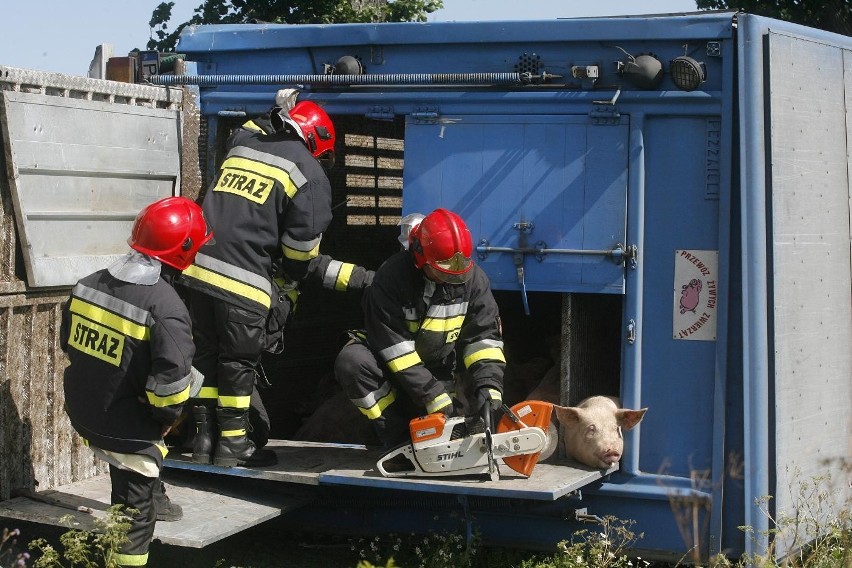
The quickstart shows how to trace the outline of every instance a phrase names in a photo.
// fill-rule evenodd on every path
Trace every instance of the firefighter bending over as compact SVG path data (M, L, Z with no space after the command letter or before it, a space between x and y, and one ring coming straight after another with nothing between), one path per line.
M178 418L187 399L201 387L201 378L192 367L194 350L189 312L172 285L177 275L191 263L198 249L212 238L199 205L183 197L169 197L153 203L138 213L128 242L133 250L107 268L77 281L62 312L60 343L70 362L64 373L65 409L74 428L99 458L109 463L112 490L110 502L138 510L117 559L122 566L145 566L156 520L180 520L182 509L166 497L159 473L167 450L163 438Z
M348 397L372 423L385 449L408 441L408 423L411 418L438 411L451 416L463 410L452 398L457 361L463 366L465 398L470 401L465 411L468 416L479 417L483 412L497 410L502 405L502 384L505 361L498 310L487 276L472 260L472 240L468 228L458 215L445 209L436 209L411 230L408 249L391 256L376 272L372 285L364 291L363 304L366 332L355 332L335 360L335 376Z
M229 141L229 149L215 179L203 199L202 208L217 233L216 243L205 246L184 274L183 282L190 290L190 308L197 351L195 365L205 377L204 387L191 407L197 430L193 446L193 462L227 466L268 464L269 456L253 456L257 445L249 436L249 409L261 355L267 345L266 328L273 302L294 302L299 281L306 276L312 259L317 258L321 238L331 219L331 186L323 168L333 165L335 134L329 115L313 102L301 101L288 111L284 107L273 109L263 126L238 128ZM278 283L272 279L275 272L280 271Z

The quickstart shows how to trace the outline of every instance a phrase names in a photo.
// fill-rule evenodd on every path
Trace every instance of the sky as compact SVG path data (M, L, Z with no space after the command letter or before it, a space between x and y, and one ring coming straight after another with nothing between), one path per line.
M14 2L14 9L6 10L3 16L3 31L0 35L0 65L86 76L97 46L101 44L112 45L112 56L123 56L135 48L145 49L150 34L149 21L154 10L162 0L5 0ZM433 22L553 19L563 17L580 17L688 12L697 10L694 0L443 0L444 8L431 14L428 19ZM175 26L188 20L203 0L174 0L171 23Z

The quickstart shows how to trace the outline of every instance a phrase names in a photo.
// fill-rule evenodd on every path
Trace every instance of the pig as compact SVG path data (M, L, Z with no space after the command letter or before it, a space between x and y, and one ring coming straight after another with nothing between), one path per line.
M679 303L680 305L680 314L683 314L687 311L695 312L700 300L700 293L702 289L702 282L697 279L691 279L689 283L682 286L681 298Z
M553 408L561 427L560 437L563 439L565 454L581 463L596 468L608 469L618 462L623 452L623 440L622 431L628 431L640 423L648 408L637 410L621 409L617 397L593 396L582 401L575 407L565 407L554 404Z

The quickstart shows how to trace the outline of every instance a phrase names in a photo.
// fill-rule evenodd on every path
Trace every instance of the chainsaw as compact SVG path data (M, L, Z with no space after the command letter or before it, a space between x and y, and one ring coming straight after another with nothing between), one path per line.
M494 433L492 429L490 409L483 413L484 431L470 432L464 417L448 417L440 412L411 420L409 425L411 441L390 450L380 457L375 467L384 477L402 477L488 475L493 482L500 478L498 460L511 469L529 478L538 460L551 456L556 447L557 434L551 422L552 404L540 401L525 401L510 407L503 405L503 414Z

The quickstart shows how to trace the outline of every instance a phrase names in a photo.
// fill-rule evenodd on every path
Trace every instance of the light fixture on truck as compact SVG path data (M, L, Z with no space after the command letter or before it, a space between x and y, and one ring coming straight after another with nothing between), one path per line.
M617 61L617 71L627 80L636 87L642 89L656 89L662 80L663 74L662 63L654 56L650 54L644 54L634 57L628 54L628 61Z
M364 72L364 68L360 59L354 56L344 55L335 64L333 70L333 74L344 75L362 75Z
M693 91L702 83L706 80L706 72L704 63L699 62L692 58L684 55L677 57L670 62L669 69L669 73L673 81L677 87L685 91Z

